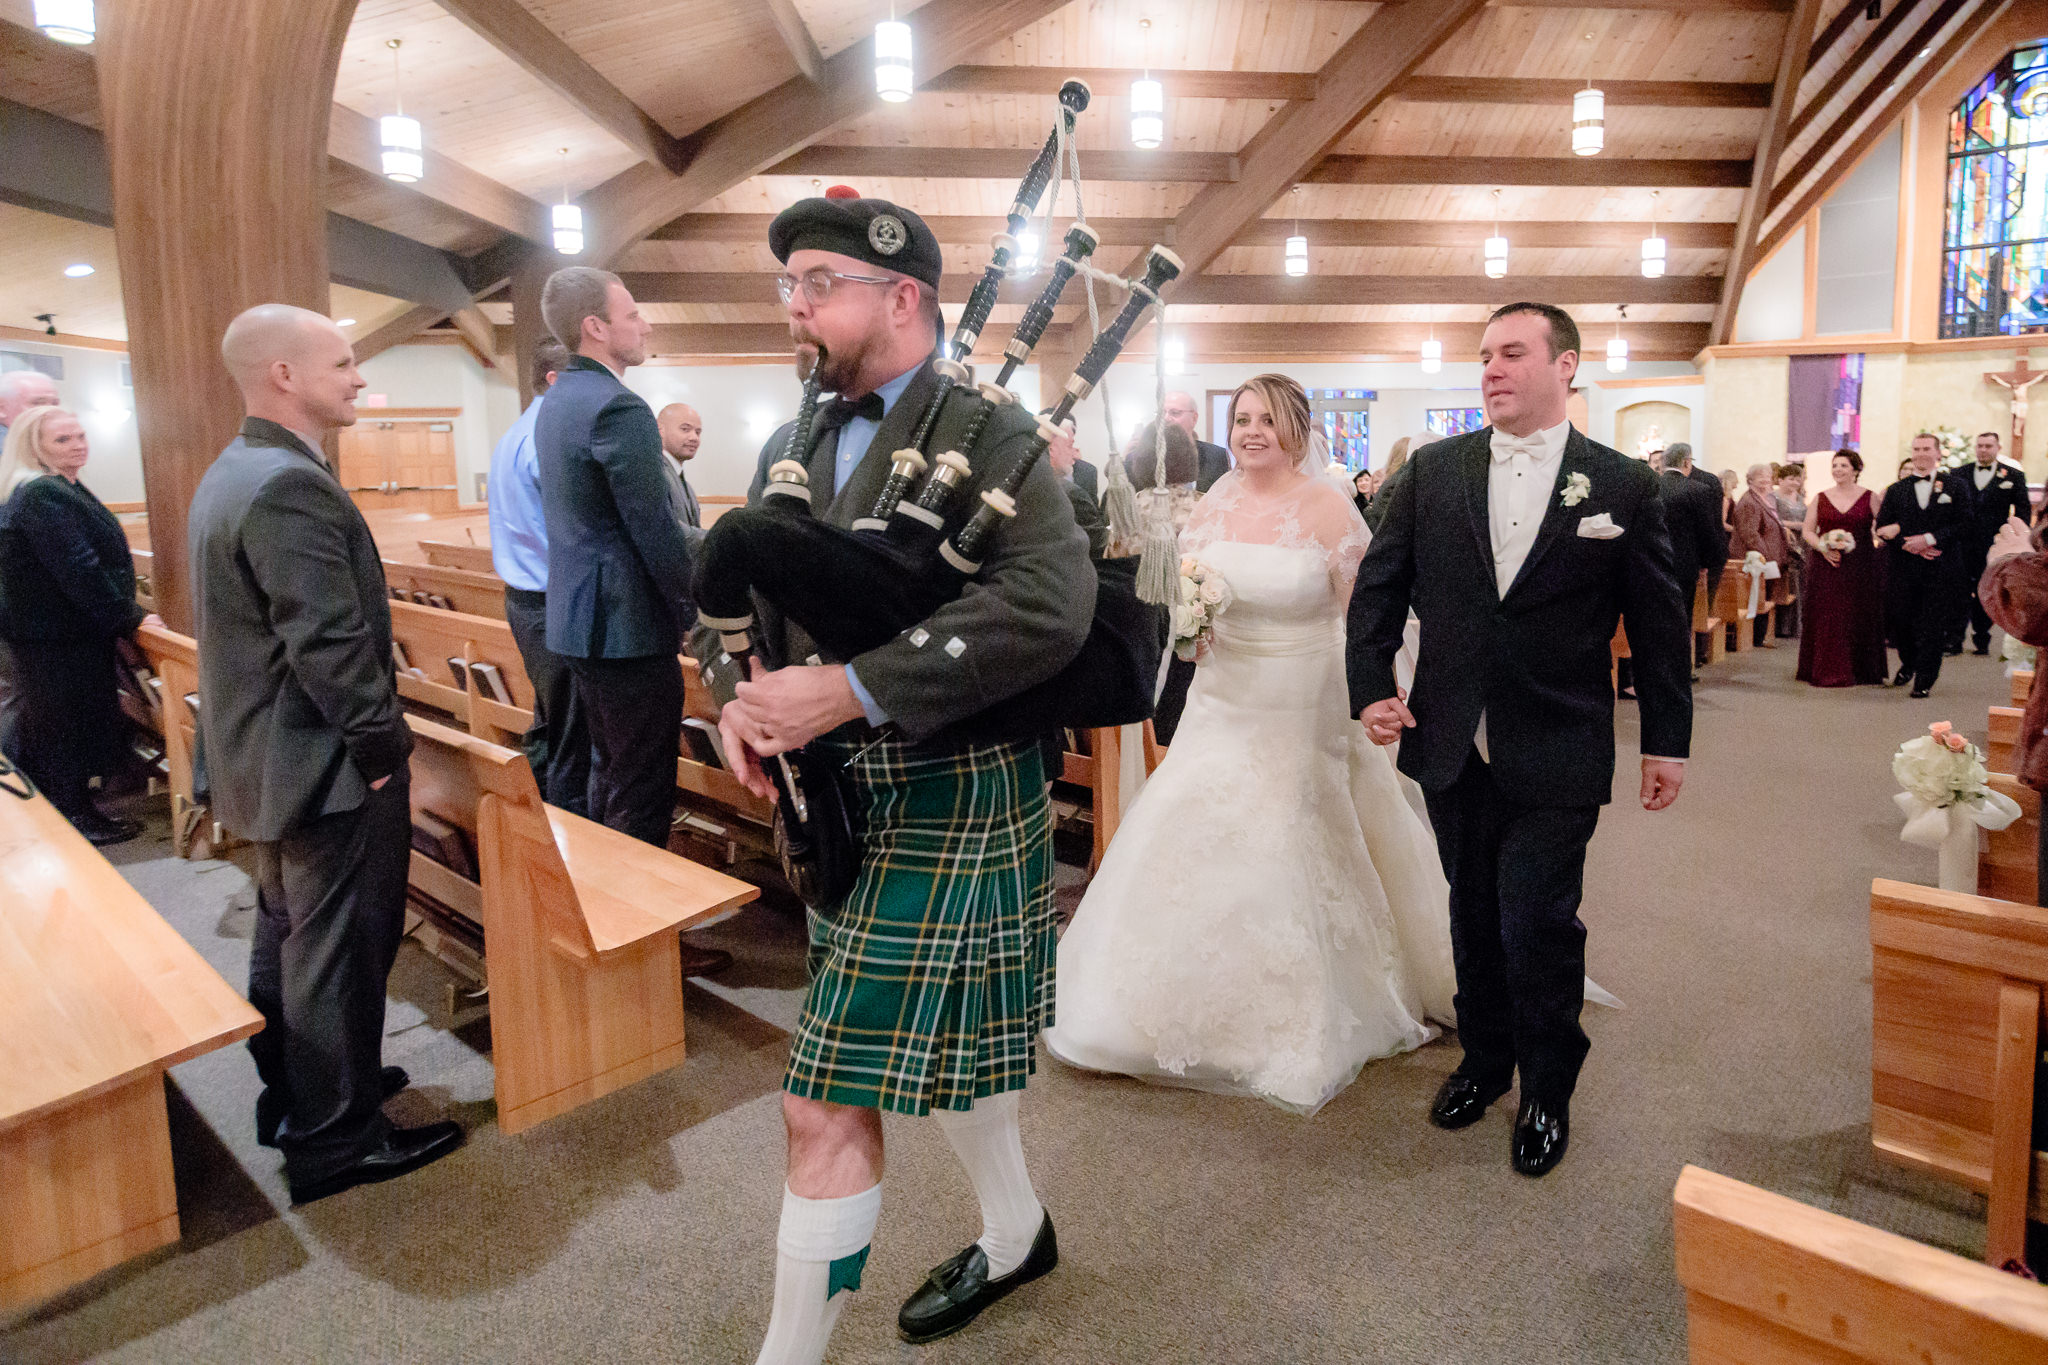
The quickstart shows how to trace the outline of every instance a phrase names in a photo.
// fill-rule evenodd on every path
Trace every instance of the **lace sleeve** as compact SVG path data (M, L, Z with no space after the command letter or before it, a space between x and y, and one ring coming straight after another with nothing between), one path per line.
M1361 562L1370 544L1371 534L1351 497L1328 482L1319 481L1302 501L1301 526L1304 534L1325 552L1332 585L1340 602L1348 601Z
M1212 543L1232 539L1227 526L1230 511L1239 499L1235 471L1226 474L1196 503L1179 535L1179 543L1183 554L1194 554Z

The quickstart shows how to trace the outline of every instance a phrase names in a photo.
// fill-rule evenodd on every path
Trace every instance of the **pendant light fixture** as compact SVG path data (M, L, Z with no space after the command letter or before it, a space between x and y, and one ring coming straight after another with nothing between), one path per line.
M424 169L422 131L418 121L403 114L399 51L402 39L392 38L386 44L393 54L394 72L394 113L379 119L382 174L398 183L412 183L421 179Z
M1178 334L1165 334L1162 343L1164 350L1164 369L1167 374L1177 376L1186 373L1187 351L1185 339Z
M568 182L568 163L569 149L565 147L561 149L563 171L563 200L552 207L553 244L559 254L570 256L580 254L585 244L582 211L579 206L570 201Z
M1423 373L1432 375L1440 372L1442 368L1442 343L1433 336L1433 319L1430 323L1429 336L1422 345L1420 355L1420 366Z
M1656 201L1661 192L1652 190L1652 233L1641 242L1641 273L1643 277L1653 279L1662 277L1666 271L1668 252L1668 243L1658 229Z
M1148 64L1139 78L1132 83L1130 94L1131 116L1131 137L1134 147L1147 150L1158 148L1163 141L1164 100L1162 83L1150 75ZM1148 55L1150 19L1144 18L1139 21L1141 33L1141 55Z
M1295 196L1295 209L1294 232L1285 240L1285 273L1291 277L1305 277L1309 272L1308 247L1307 238L1300 231L1298 197L1302 188L1297 184L1290 192Z
M85 45L93 42L96 35L96 18L93 0L33 0L33 25L45 36L55 41L76 45Z
M896 20L892 3L889 19L877 24L875 32L875 72L877 93L885 102L900 103L909 100L913 91L912 74L913 39L909 24Z
M1588 86L1574 94L1573 102L1572 151L1579 156L1589 156L1599 154L1604 146L1604 92L1589 82Z
M1606 344L1606 369L1613 374L1627 371L1629 355L1629 344L1621 334L1621 323L1625 321L1626 305L1618 310L1619 314L1615 334Z
M1494 220L1493 233L1484 243L1485 275L1491 279L1500 279L1506 275L1509 246L1508 239L1501 234L1499 223L1499 203L1501 191L1498 187L1491 192L1494 202Z

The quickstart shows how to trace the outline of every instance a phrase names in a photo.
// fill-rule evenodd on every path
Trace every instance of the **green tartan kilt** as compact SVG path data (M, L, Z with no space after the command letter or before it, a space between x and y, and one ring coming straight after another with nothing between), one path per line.
M865 823L860 873L843 907L809 917L811 977L783 1085L792 1096L912 1114L970 1108L978 1098L1023 1088L1034 1070L1036 1035L1053 1022L1056 941L1050 818L1040 757L1033 744L988 745L930 756L894 740L867 747L824 741L852 770Z

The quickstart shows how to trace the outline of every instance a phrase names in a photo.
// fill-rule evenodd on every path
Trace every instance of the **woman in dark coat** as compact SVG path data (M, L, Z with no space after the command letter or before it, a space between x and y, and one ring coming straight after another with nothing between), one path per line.
M146 615L135 599L136 582L129 547L116 517L78 479L89 453L85 432L75 415L58 407L31 408L16 419L0 452L0 633L13 648L20 672L26 708L14 758L75 827L97 846L134 838L141 826L101 813L89 792L90 779L111 771L125 727L118 707L116 639L134 632Z

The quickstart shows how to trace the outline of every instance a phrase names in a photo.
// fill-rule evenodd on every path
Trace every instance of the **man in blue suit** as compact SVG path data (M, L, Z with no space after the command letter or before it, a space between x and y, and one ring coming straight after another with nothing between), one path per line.
M617 275L586 267L571 267L552 274L543 289L540 311L551 333L575 354L540 408L535 430L547 537L546 644L569 661L592 740L589 818L658 846L665 846L672 819L683 690L678 651L682 632L694 624L690 556L682 531L670 514L659 428L651 407L622 383L624 369L644 362L650 328Z

